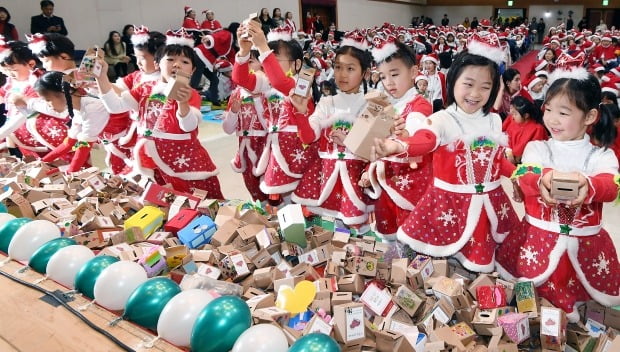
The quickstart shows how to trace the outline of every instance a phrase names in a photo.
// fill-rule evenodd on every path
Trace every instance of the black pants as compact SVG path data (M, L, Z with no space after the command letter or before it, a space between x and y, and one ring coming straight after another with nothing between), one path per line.
M209 101L210 101L216 105L219 105L219 90L218 92L219 78L217 77L217 73L213 72L206 68L205 64L201 60L197 60L196 68L191 78L190 82L190 86L195 89L199 89L199 86L202 75L203 75L208 79L210 83L208 91L206 95Z
M114 69L116 77L117 78L123 77L127 76L128 72L128 64L123 62L120 62L114 65Z

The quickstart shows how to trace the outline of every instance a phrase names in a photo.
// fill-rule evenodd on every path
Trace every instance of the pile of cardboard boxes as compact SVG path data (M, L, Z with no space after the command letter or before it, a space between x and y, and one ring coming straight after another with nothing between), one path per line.
M329 334L347 351L535 351L620 351L620 340L615 329L620 328L620 310L601 306L592 301L581 307L582 324L567 324L566 314L538 296L532 282L511 282L502 280L495 275L470 273L454 262L444 259L434 259L379 242L372 236L352 237L348 230L337 228L332 217L305 217L299 205L263 210L250 203L212 200L202 191L186 194L139 178L124 180L92 168L66 177L53 166L34 161L26 163L10 158L0 159L0 180L5 186L0 198L14 215L48 220L58 224L64 235L96 251L140 263L149 276L168 275L185 289L198 287L215 289L224 294L238 294L247 300L255 323L275 324L284 331L291 344L303 335L314 332ZM307 312L293 316L276 305L280 287L292 287L304 280L314 282L316 294Z

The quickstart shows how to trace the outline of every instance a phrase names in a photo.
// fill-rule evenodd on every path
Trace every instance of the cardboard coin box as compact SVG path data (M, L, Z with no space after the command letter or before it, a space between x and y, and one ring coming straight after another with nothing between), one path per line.
M551 191L550 193L551 197L557 200L572 200L578 198L579 188L579 181L577 173L562 173L554 171L552 175L551 184Z
M423 304L424 301L416 294L407 287L405 286L400 286L394 295L394 302L408 314L409 316L413 317Z
M312 250L302 254L299 257L299 263L306 263L315 266L325 263L327 259L331 257L331 250L330 245L323 245L325 246L318 247Z
M164 89L163 93L168 99L175 100L179 100L179 89L184 88L189 88L189 80L191 75L179 70L178 69L173 78L168 81L166 86Z
M188 225L191 221L195 219L199 214L196 210L186 208L181 210L166 222L164 226L164 230L170 232L175 233L175 234Z
M620 308L616 307L607 307L605 311L604 325L616 329L620 329Z
M498 325L502 327L505 333L510 339L513 343L519 344L521 343L530 337L530 330L528 316L527 314L519 313L508 313L497 318Z
M455 312L455 310L449 299L445 297L441 297L437 302L433 310L433 316L435 319L443 324L448 324Z
M355 121L351 129L344 140L344 145L354 154L368 160L372 159L371 151L371 147L374 146L374 140L377 138L381 139L386 138L390 135L390 131L393 125L395 112L394 108L390 105L386 95L380 92L367 93L365 97L368 103L366 108Z
M250 308L251 311L258 309L273 307L275 306L275 296L271 293L265 294L257 295L247 300L246 302Z
M431 276L434 270L432 261L431 257L426 256L422 255L417 255L411 262L407 270L407 274L409 281L410 285L414 288L420 288L424 286L424 282Z
M206 264L202 263L198 263L197 266L197 274L202 275L216 280L220 278L221 274L221 270L218 268L211 265Z
M504 286L496 285L489 286L478 286L476 289L476 294L479 307L483 309L497 308L507 305L506 295L505 291Z
M286 326L288 323L290 315L288 311L272 306L272 307L256 309L252 312L252 317L255 323L255 324L264 323L270 323L275 322L282 326Z
M468 285L467 286L467 290L476 301L477 299L477 293L476 291L479 286L490 286L495 285L495 277L492 276L488 274L482 274L481 272L477 278Z
M89 48L84 55L80 64L78 68L78 72L80 73L80 77L88 79L94 81L94 77L98 77L101 73L102 69L102 64L97 60L103 60L104 52L101 48L96 47L94 48Z
M443 297L449 300L455 309L461 309L466 308L470 306L470 302L464 294L463 288L461 284L454 279L445 277L440 277L442 278L438 278L432 286L432 290L434 294L438 299Z
M193 249L198 248L211 242L211 238L217 229L215 223L206 214L193 219L186 227L185 227L178 231L178 237L182 243Z
M145 270L148 277L153 277L158 275L162 273L167 267L167 263L165 257L161 255L158 245L153 247L143 249L141 258L139 256L138 262Z
M536 290L533 282L529 281L525 282L519 282L515 284L515 290L517 305L517 309L519 313L527 313L530 318L536 317L538 314L538 307Z
M173 236L174 235L170 232L160 231L159 232L155 232L150 236L149 237L147 241L150 243L159 245L163 245L165 242L165 240ZM140 233L141 232L141 228L131 228L134 229L140 229Z
M165 214L159 208L152 206L144 206L141 210L136 213L126 220L124 224L124 228L127 229L133 227L140 227L146 239L152 234L162 225Z
M277 216L281 232L286 242L294 243L306 249L307 241L305 235L305 220L301 205L297 204L290 204L278 210Z
M323 318L318 315L314 315L310 321L306 326L303 332L303 336L312 333L321 333L326 335L330 335L333 329L333 326L326 322Z
M346 346L352 346L363 342L366 338L364 322L364 305L360 303L351 303L347 304L334 306L334 312L333 319L335 340Z
M360 301L370 310L377 315L385 317L394 313L396 309L392 300L392 296L387 288L380 289L374 282L368 285L360 297Z
M218 212L219 208L219 204L218 200L214 199L204 199L199 202L199 203L196 209L201 213L210 217L213 219L215 218Z
M222 223L218 224L217 217L215 222L217 230L211 238L211 244L216 247L220 247L232 243L234 239L238 236L237 230L240 224L239 220L232 218Z
M294 94L303 97L308 97L312 90L312 86L314 79L316 70L313 68L304 68L299 72L298 76L294 90Z
M345 268L347 271L353 274L358 274L364 276L371 277L375 277L377 272L377 258L367 257L354 256L347 258Z
M473 341L476 336L476 334L469 324L465 322L459 322L451 327L452 332L456 334L461 342L465 345L469 345Z
M353 302L353 293L351 292L334 292L331 296L331 300L332 308L329 310L333 311L333 307L340 305L351 303Z
M567 323L565 311L557 308L547 307L542 306L540 314L540 335L542 347L548 350L559 351L563 351L566 341L566 329Z
M346 275L339 278L338 282L338 286L340 291L350 292L357 295L363 293L364 289L364 281L361 275L357 274L352 274L350 275Z

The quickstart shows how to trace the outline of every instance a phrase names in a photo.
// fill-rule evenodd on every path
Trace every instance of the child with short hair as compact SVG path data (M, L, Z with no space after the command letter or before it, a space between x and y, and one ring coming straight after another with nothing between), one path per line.
M519 164L525 148L530 141L541 140L545 140L549 137L542 123L542 116L539 108L526 98L521 96L517 96L512 99L510 109L510 113L503 123L502 128L504 132L508 135L508 148L506 148L506 157L514 164Z

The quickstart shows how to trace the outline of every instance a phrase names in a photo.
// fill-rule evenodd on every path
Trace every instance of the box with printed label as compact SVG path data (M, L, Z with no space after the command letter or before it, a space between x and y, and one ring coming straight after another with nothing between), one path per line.
M345 269L351 273L369 277L375 277L377 273L377 259L370 257L353 256L346 259Z
M498 325L502 327L506 335L515 343L519 344L524 341L530 337L530 329L529 324L528 315L523 313L509 313L498 317L497 321Z
M375 283L370 283L367 287L362 294L360 300L365 306L377 315L385 317L393 310L395 310L394 303L392 300L392 296L387 288L380 289Z
M394 300L398 306L402 308L409 316L413 317L423 304L423 300L415 293L405 286L400 286L394 295Z
M566 340L566 330L567 322L565 313L562 309L542 306L540 313L541 317L540 324L540 335L542 347L548 350L559 351L563 351ZM517 290L517 296L519 293L518 288Z
M178 237L182 243L193 249L198 248L203 245L210 243L211 238L217 229L215 224L212 219L205 215L193 219L186 227L178 231Z
M417 255L412 261L407 269L407 276L408 276L410 285L414 288L420 288L424 286L424 281L428 279L432 274L434 270L431 256Z
M364 305L361 303L350 303L348 304L334 306L334 316L333 314L335 339L347 346L353 345L364 341L366 337L365 333L364 318Z
M533 282L529 281L524 282L519 282L515 284L515 292L517 304L517 308L518 312L523 313L529 314L529 317L536 317L538 313L538 308L536 290Z
M124 228L127 229L133 227L140 227L146 239L153 233L162 225L164 217L164 213L159 208L152 206L144 206L143 208L126 220L124 224Z
M167 221L164 226L164 230L173 233L177 233L186 226L200 214L197 211L192 209L184 208L179 211L176 215Z

